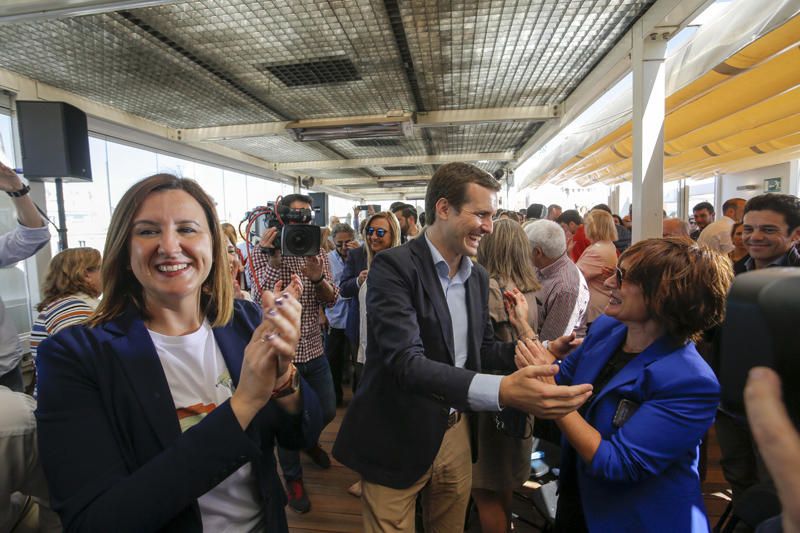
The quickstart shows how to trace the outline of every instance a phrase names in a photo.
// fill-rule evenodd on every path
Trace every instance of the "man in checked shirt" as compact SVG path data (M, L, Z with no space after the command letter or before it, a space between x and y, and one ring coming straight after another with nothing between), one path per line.
M301 318L301 335L294 364L299 372L314 390L319 398L323 414L323 428L335 417L336 402L331 371L324 350L319 319L321 309L333 306L340 291L334 283L326 252L322 250L315 256L304 257L282 256L281 251L273 246L277 233L277 228L269 228L263 233L259 244L261 249L253 253L253 262L257 278L262 288L272 288L280 280L285 288L291 284L293 275L299 276L303 286L299 300L303 307ZM290 507L298 513L304 513L310 511L310 503L302 481L302 469L298 452L284 449L278 445L278 456L283 472ZM292 194L282 198L280 205L293 209L312 209L312 198L306 195ZM330 468L330 460L326 452L318 445L306 451L317 465L323 468ZM258 291L253 291L253 296L258 304L261 296Z

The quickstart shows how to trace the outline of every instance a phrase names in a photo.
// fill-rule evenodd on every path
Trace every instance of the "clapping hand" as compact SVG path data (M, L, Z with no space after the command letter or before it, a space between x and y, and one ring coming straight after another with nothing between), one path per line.
M300 335L300 319L302 308L299 302L287 293L276 298L270 291L264 291L262 295L263 321L255 330L244 352L244 357L238 385L231 399L231 407L242 429L246 429L255 416L269 401L275 388L287 378L287 372L295 354Z
M278 280L273 287L273 296L276 298L280 297L283 293L289 293L294 299L299 300L304 289L304 286L300 278L297 274L291 274L291 281L288 286L284 289L282 280Z
M12 192L17 191L23 188L23 184L20 178L13 169L0 162L0 190L7 192Z

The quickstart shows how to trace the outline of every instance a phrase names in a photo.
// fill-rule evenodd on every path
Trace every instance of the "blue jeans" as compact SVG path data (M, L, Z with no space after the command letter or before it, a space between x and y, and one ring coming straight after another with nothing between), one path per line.
M332 376L328 361L324 354L305 363L294 363L298 371L318 396L321 405L323 420L323 428L332 421L336 413L336 401ZM294 480L302 478L302 468L300 464L299 452L295 450L288 450L278 445L277 450L278 456L284 475L285 480Z

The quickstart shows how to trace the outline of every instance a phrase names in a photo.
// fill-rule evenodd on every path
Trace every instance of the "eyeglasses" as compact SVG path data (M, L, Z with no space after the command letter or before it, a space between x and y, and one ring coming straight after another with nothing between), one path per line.
M353 240L345 240L347 241L342 241L340 242L334 241L334 244L336 248L342 248L347 246Z
M626 274L627 273L620 268L616 266L615 271L615 272L617 287L621 287L622 284Z
M366 233L369 237L376 233L379 238L383 238L388 232L387 230L383 228L377 228L371 227L367 228Z

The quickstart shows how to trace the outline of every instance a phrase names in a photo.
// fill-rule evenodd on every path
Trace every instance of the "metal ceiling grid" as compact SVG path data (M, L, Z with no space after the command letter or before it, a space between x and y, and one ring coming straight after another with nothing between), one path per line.
M411 110L413 105L383 4L378 0L354 2L302 1L201 0L134 10L135 15L178 42L190 43L194 53L222 67L225 72L289 118L317 118L352 115L383 114L390 110ZM316 61L322 58L351 59L361 77L360 81L288 87L264 68L268 65L283 65Z
M419 74L419 83L426 107L430 109L460 109L543 105L561 102L654 0L536 0L528 2L513 2L509 0L465 0L457 3L431 2L424 0L412 0L402 6L403 20L408 32L409 45Z
M365 167L365 170L375 177L390 176L397 176L406 175L410 176L421 175L425 175L430 176L434 173L434 169L432 165L403 165L406 166L413 166L415 170L396 170L397 165L388 165L385 167Z
M241 138L213 141L217 144L260 158L279 163L331 159L339 157L332 157L331 152L316 143L298 143L288 136L279 136L273 136Z
M430 129L432 141L436 153L449 153L453 154L483 152L500 152L515 149L531 135L530 128L531 123L525 122L500 122L487 124L475 124L434 128Z
M352 140L328 141L327 144L341 154L349 158L360 158L403 156L419 156L426 155L425 144L421 139L391 139L365 139L364 141L382 140L389 141L394 141L391 146L389 143L376 143L384 146L368 146L369 143L360 142L360 140Z
M299 174L306 174L315 178L329 179L334 180L342 180L342 187L349 187L346 183L347 179L352 178L362 178L369 177L367 173L360 169L312 169L304 170L303 169L294 171ZM337 185L335 182L333 185Z
M162 44L146 33L125 22L119 15L106 14L35 22L0 25L0 67L7 69L136 115L173 127L198 127L277 119L261 106Z

